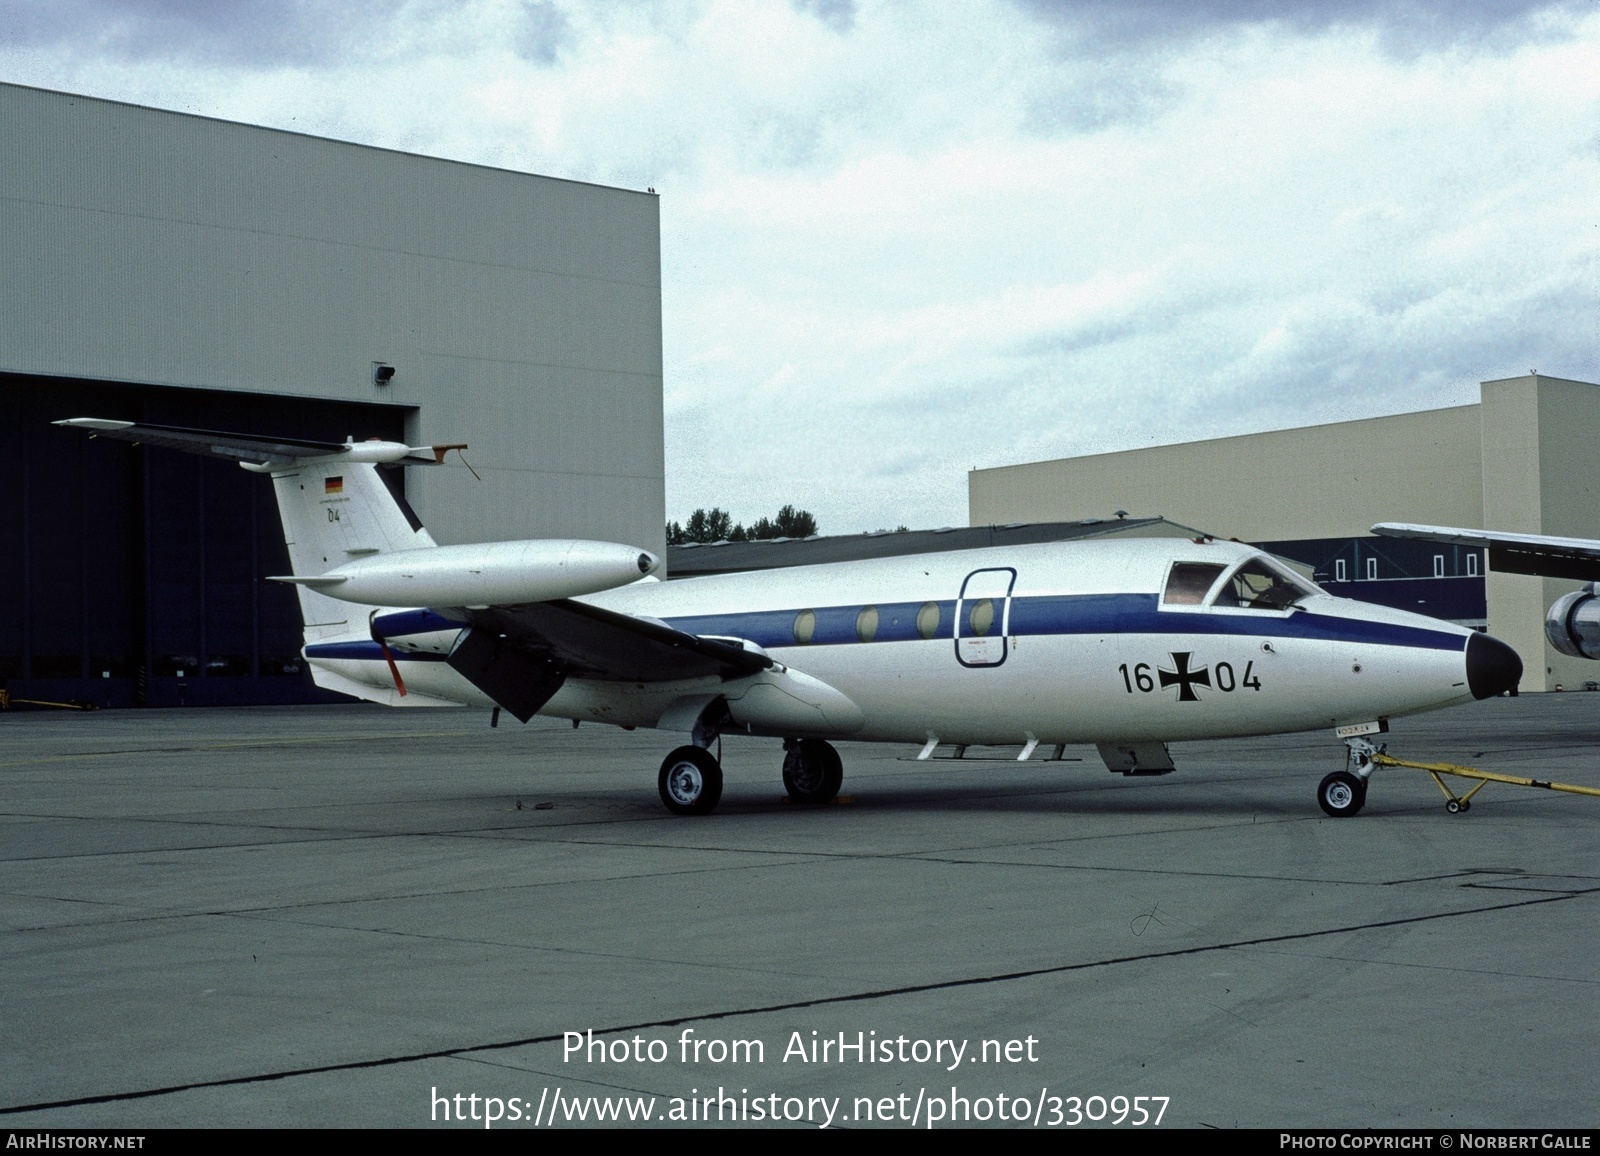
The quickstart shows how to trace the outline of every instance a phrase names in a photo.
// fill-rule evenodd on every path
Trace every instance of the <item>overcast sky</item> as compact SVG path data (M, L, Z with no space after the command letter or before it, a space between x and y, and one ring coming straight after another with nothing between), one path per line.
M477 162L661 192L668 517L716 504L749 521L788 501L815 511L825 533L965 523L967 469L1472 402L1480 380L1528 372L1600 380L1600 5L1499 2L1272 3L1267 0L977 0L961 5L832 0L690 0L593 4L564 0L356 0L322 5L285 0L0 0L0 79Z

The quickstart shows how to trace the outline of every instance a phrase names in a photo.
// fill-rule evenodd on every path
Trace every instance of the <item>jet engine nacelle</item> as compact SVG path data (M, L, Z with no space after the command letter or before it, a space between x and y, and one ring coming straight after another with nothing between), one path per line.
M658 558L628 545L595 541L550 539L450 546L392 552L354 560L320 575L278 579L306 585L328 596L365 605L396 607L485 607L541 602L598 592L634 582L658 569Z
M1553 646L1562 654L1590 659L1600 659L1600 600L1595 597L1595 584L1591 583L1582 590L1572 592L1558 599L1550 608L1545 625L1546 635Z

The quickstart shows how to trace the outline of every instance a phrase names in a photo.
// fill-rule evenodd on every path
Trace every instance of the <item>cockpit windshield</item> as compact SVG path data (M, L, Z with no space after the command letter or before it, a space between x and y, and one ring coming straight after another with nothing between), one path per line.
M1316 593L1315 587L1289 572L1281 570L1258 557L1243 564L1223 583L1213 602L1215 606L1277 611L1289 609L1304 598Z

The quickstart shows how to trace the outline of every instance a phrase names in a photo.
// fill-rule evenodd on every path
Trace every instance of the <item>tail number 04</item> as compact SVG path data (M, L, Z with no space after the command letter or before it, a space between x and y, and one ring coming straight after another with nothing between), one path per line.
M1215 688L1226 693L1242 688L1258 691L1262 688L1259 678L1253 674L1253 661L1248 661L1242 676L1238 676L1232 664L1227 662L1218 663L1212 669ZM1156 684L1151 663L1138 663L1131 668L1126 664L1119 665L1118 669L1123 678L1127 692L1132 693L1136 690L1142 693L1150 693L1155 689Z

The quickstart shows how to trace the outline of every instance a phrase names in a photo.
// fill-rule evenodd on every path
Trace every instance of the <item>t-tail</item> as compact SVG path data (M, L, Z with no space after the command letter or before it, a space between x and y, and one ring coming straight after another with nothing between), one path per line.
M89 431L91 435L238 461L246 470L271 475L293 573L269 578L296 586L303 620L305 655L318 686L391 706L461 705L407 689L394 653L425 642L427 651L448 651L465 624L469 608L541 602L595 592L639 580L659 568L655 556L631 546L595 541L546 539L439 547L408 505L392 491L377 471L381 468L442 465L448 453L467 449L462 443L418 447L378 440L340 443L276 438L92 418L73 418L55 424ZM357 654L385 674L371 681L349 677L349 659ZM401 622L427 636L399 638L388 624Z

